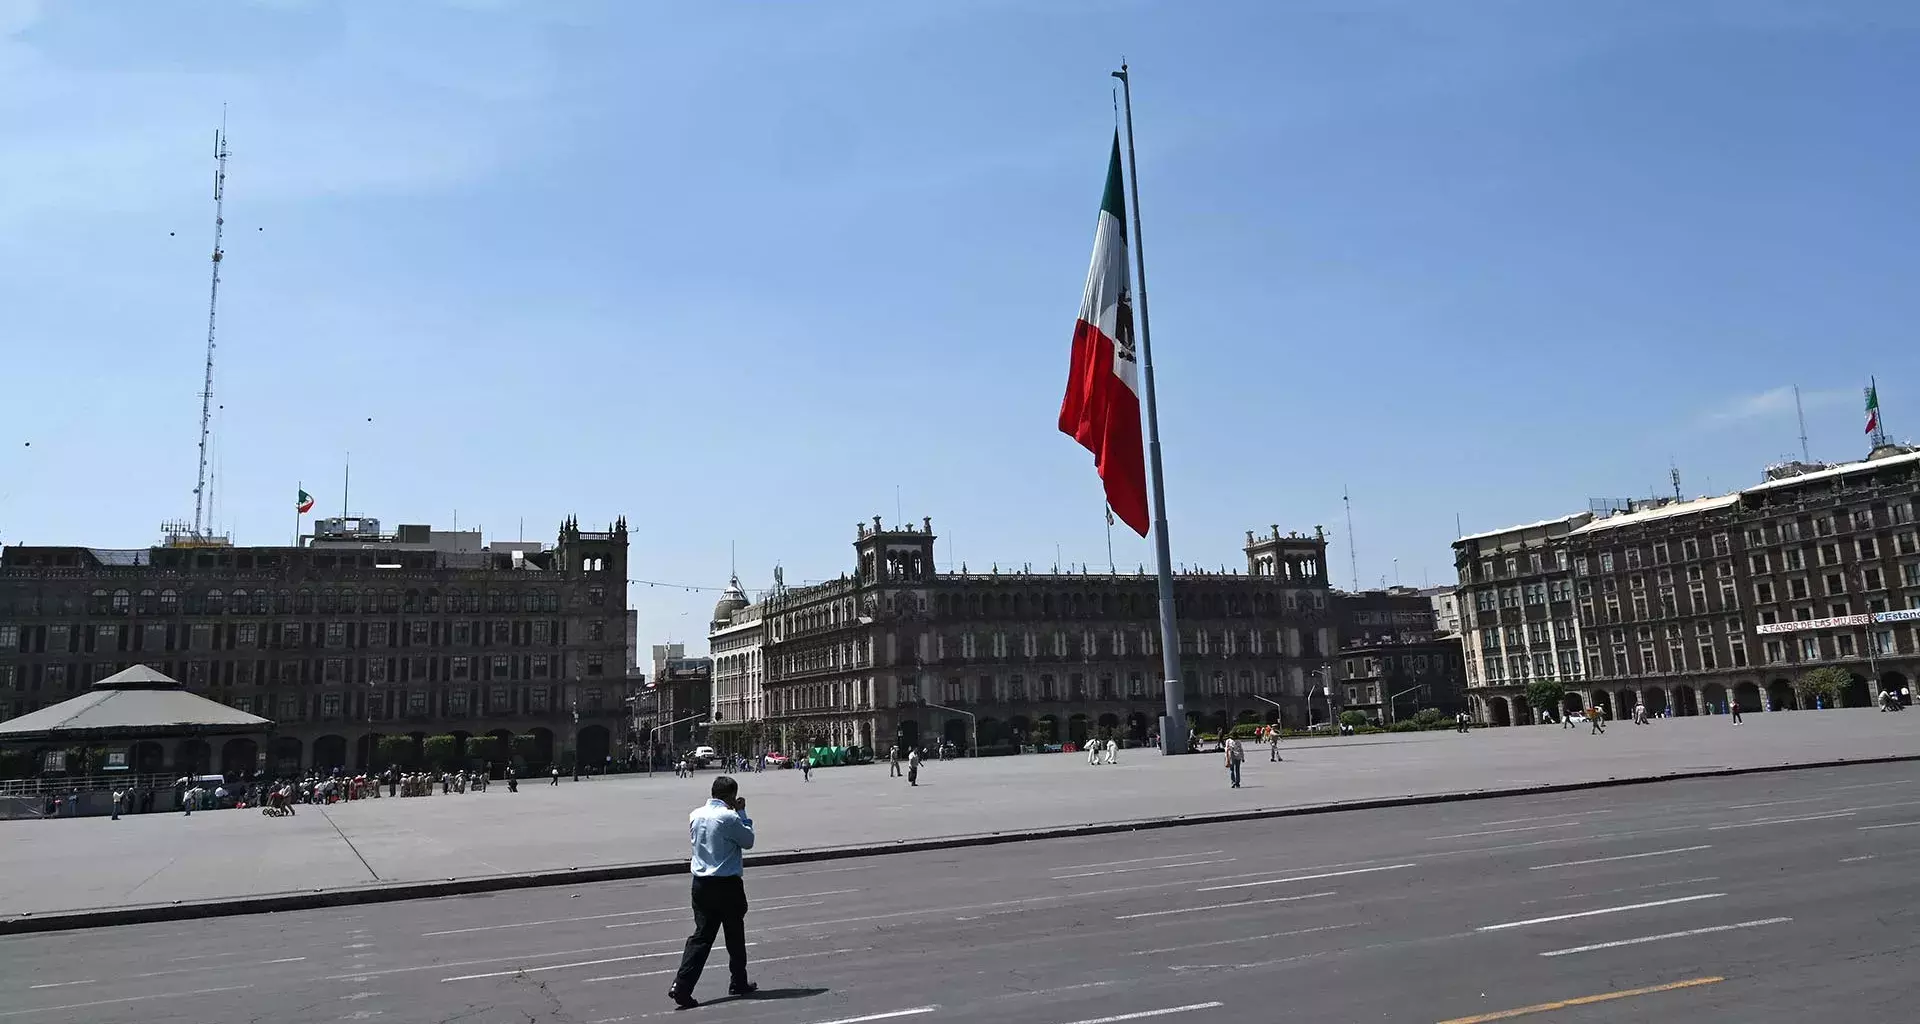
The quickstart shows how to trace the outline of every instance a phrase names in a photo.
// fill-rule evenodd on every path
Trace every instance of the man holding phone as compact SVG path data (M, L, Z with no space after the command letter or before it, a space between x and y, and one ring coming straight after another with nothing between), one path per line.
M719 776L711 786L712 799L690 814L692 896L695 930L688 940L670 996L682 1010L699 1005L692 995L717 934L724 931L731 977L730 996L751 996L758 987L747 979L744 917L748 909L743 880L742 852L754 846L754 830L746 811L746 800L738 795L737 782L729 776Z

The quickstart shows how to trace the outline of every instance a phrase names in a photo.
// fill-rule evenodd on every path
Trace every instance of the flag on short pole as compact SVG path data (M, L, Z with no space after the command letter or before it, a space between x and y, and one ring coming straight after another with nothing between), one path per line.
M311 512L315 504L315 499L303 489L299 489L296 504L297 514L303 515Z
M1865 413L1866 421L1864 433L1871 435L1879 428L1879 404L1877 396L1877 384L1872 384L1866 391L1866 402Z
M1144 538L1150 527L1139 393L1140 382L1134 337L1119 137L1116 131L1101 205L1092 260L1073 337L1069 379L1059 418L1059 428L1093 453L1110 512Z

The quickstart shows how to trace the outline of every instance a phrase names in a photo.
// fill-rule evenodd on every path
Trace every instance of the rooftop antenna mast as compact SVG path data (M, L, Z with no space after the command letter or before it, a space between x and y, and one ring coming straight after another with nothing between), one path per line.
M1680 471L1677 468L1677 463L1670 458L1670 472L1669 476L1673 490L1675 500L1679 501L1683 500Z
M1809 444L1800 389L1795 384L1794 393L1799 429L1799 438L1802 450L1802 462L1811 463Z
M1354 544L1354 534L1349 491L1343 486L1343 503L1345 510L1351 575L1352 575L1354 590L1357 594L1360 590L1359 579L1357 569L1357 555Z
M205 359L198 451L198 470L195 491L195 510L193 524L193 536L203 536L205 520L209 439L213 396L215 341L218 291L222 258L224 184L229 153L226 144L226 110L223 104L222 123L214 138L214 152L216 167L213 192L216 209L213 247L211 257L211 276L207 341Z

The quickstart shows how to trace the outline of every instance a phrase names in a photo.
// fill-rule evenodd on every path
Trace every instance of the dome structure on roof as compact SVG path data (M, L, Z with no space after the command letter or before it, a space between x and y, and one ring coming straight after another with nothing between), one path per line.
M747 607L750 603L736 575L730 581L720 600L715 605L711 621L712 627L718 629L730 624L733 614L738 611Z

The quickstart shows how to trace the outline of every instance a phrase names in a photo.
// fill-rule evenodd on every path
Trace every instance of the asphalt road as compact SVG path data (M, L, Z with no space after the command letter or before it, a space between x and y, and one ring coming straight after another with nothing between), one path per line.
M1253 750L1246 789L1229 790L1218 756L1164 758L1150 751L1126 750L1118 766L1091 767L1078 755L1019 756L927 764L917 790L889 777L885 765L826 769L804 783L798 771L770 772L751 780L766 853L994 831L1013 831L1168 816L1343 803L1375 798L1478 791L1735 767L1765 766L1916 753L1920 716L1849 710L1752 714L1737 728L1724 716L1677 719L1642 728L1619 724L1602 736L1545 727L1382 735L1289 742L1284 765L1270 765ZM271 820L250 812L0 822L0 915L239 897L259 894L670 860L685 855L678 823L712 778L706 771L697 779L617 777L551 787L538 781L511 795L498 785L485 794L363 801Z
M688 922L683 878L0 939L0 1022L301 1022L362 1021L605 1024L644 1019L811 1024L887 1021L1071 1024L1218 1018L1327 1022L1650 1021L1878 1024L1913 1020L1906 974L1920 941L1920 766L1907 764L1823 770L981 848L749 872L753 972L771 999L717 1002L677 1015L664 996ZM699 995L718 996L725 987L724 956L711 963Z

